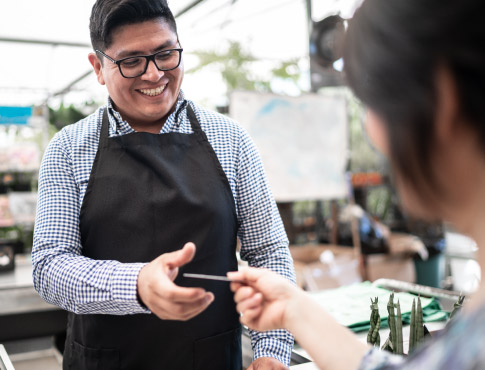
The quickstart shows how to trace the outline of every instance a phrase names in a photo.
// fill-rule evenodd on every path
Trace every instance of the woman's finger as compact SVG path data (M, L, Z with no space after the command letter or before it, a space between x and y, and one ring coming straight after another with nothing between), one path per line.
M234 299L236 303L247 299L255 294L255 290L251 287L247 286L243 286L237 290L234 295Z
M261 307L263 299L261 294L259 293L258 293L246 299L239 302L238 303L236 307L237 311L243 313L248 310L249 310L253 309L257 307Z
M254 324L260 316L262 311L262 307L261 306L256 308L244 311L240 318L241 323L250 327L254 327Z
M245 282L246 283L251 284L255 282L261 277L268 273L268 270L263 268L255 268L248 267L244 268L240 269L242 270L232 272L228 272L227 275L230 279L235 280L240 280Z
M231 291L235 292L244 285L238 282L232 282L231 281L230 286Z

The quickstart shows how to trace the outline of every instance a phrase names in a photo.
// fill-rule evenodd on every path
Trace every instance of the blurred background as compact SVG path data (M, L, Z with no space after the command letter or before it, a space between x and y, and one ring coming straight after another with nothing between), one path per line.
M449 225L424 223L410 218L402 212L386 161L370 146L362 128L365 109L344 85L345 77L342 73L341 46L346 24L362 0L171 0L169 4L177 20L179 37L184 50L185 76L182 88L187 98L235 119L248 130L260 151L289 238L299 285L309 291L328 289L357 281L391 279L469 294L475 290L480 279L480 271L474 259L476 248L475 242L455 232ZM0 215L0 340L13 356L16 369L40 369L39 358L25 353L41 353L58 359L65 327L65 313L40 302L32 288L30 254L35 216L38 171L43 153L49 141L58 130L90 114L106 102L107 92L97 81L86 56L90 53L89 20L93 0L19 0L0 3ZM33 340L44 337L50 345ZM56 343L54 351L50 344L53 336ZM268 112L272 113L261 119L261 112Z

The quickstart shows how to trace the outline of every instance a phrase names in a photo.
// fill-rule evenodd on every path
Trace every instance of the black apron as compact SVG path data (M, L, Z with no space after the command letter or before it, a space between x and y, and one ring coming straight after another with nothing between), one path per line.
M175 283L181 286L201 286L214 293L215 299L206 311L188 321L162 320L152 314L118 315L69 315L67 334L63 365L65 369L107 370L114 369L201 369L240 370L242 366L241 345L241 330L231 291L225 282L201 282L182 277L183 271L220 275L237 269L236 250L237 219L233 197L228 181L215 153L189 104L187 112L194 134L173 133L155 134L140 132L109 138L109 122L106 110L104 114L98 148L80 214L80 226L83 255L96 260L115 260L125 263L150 261L162 254L180 249L188 241L196 243L196 253L192 262L180 268Z

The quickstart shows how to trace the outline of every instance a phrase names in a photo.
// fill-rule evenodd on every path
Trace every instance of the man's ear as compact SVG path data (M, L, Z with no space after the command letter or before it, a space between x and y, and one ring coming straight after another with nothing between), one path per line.
M102 71L102 66L101 62L96 54L97 53L89 53L88 57L89 61L93 67L94 71L96 74L98 82L102 85L105 85L105 83Z

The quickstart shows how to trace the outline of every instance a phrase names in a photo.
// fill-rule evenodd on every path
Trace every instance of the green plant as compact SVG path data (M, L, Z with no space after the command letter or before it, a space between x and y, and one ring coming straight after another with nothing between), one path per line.
M465 296L464 296L460 294L460 295L457 302L454 303L453 308L450 314L449 319L450 321L462 307L464 300Z
M412 307L411 312L410 331L409 338L409 348L408 352L411 352L414 347L415 347L416 343L416 332L415 328L416 318L416 313L415 300L413 299Z
M402 319L400 302L394 303L394 292L392 292L387 305L388 315L388 324L390 331L389 335L381 349L397 354L403 355L403 342ZM408 353L415 349L418 344L422 342L425 336L429 334L424 324L423 313L420 296L417 296L417 305L413 298L411 312L409 342L409 349ZM374 314L377 309L377 298L373 301L370 307L372 311L370 320L371 326L367 338L367 342L375 346L377 342L372 338L379 338L378 331L380 327L380 316L377 322ZM463 299L460 300L456 303L457 307L463 303Z
M371 324L367 337L367 343L368 343L376 347L380 347L380 336L379 332L381 320L378 307L378 297L373 301L371 297L371 302L370 309L371 307L370 326Z
M399 300L395 305L394 300L394 292L392 292L389 299L387 306L388 314L388 323L390 331L389 336L384 344L381 349L386 350L395 354L403 354L403 343L402 322L402 318L400 305Z
M393 300L394 298L394 292L392 292L390 296L387 304L388 318L388 324L390 331L389 335L387 339L381 349L394 353L396 348L395 337L396 339L396 332L394 304Z
M66 125L74 123L84 118L90 114L96 109L99 104L98 104L93 101L89 101L91 102L86 102L79 106L75 106L72 104L66 107L62 101L60 106L56 109L49 107L49 123L55 127L58 130L62 129Z
M403 354L403 341L402 322L402 318L399 299L396 305L395 305L397 313L396 314L395 324L396 328L395 332L396 334L395 340L396 346L395 354Z
M418 295L417 302L417 307L413 298L413 301L411 313L410 331L409 342L409 353L416 348L419 343L423 341L424 337L424 333L423 314L420 297Z
M198 65L186 71L187 75L201 70L209 66L215 66L220 72L228 93L234 90L244 90L264 92L273 92L270 80L277 79L291 82L295 86L301 91L298 82L301 76L301 71L299 67L299 60L295 59L283 61L270 70L270 79L262 79L256 76L254 72L254 66L259 60L250 53L244 50L241 44L236 41L229 41L229 46L225 52L209 51L196 51L192 53L198 57L199 61Z

